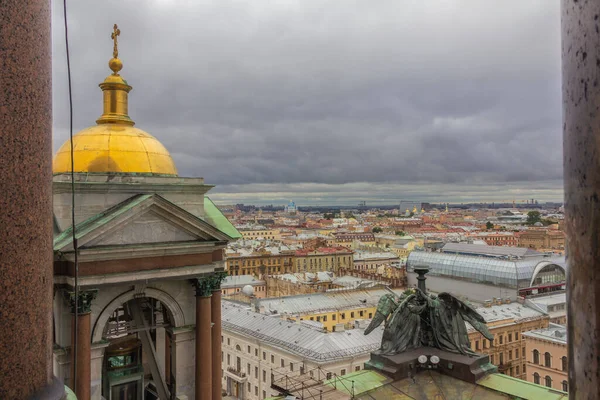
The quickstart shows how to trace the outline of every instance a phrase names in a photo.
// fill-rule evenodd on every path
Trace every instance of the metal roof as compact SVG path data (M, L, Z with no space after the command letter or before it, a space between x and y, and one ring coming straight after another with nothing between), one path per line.
M502 246L495 246L464 243L447 243L442 247L442 252L449 253L456 253L468 255L478 255L492 257L519 257L517 258L532 256L541 256L544 254L529 248Z
M314 313L321 313L339 310L361 308L376 307L380 297L388 292L383 289L376 289L374 290L358 290L320 293L272 298L257 299L258 307L265 307L265 312L276 313L284 315L296 315ZM400 295L404 290L400 290L396 292Z
M429 275L436 276L442 276L485 284L494 285L516 289L530 286L534 276L544 267L548 265L558 265L566 272L566 265L564 256L554 257L549 256L529 257L518 259L508 259L435 252L412 251L407 260L407 271L414 272L414 266L429 266Z
M251 338L259 340L263 343L276 347L319 364L328 363L350 357L365 355L379 348L383 332L383 328L375 330L368 335L364 335L364 329L355 329L332 333L321 332L298 323L286 321L257 313L231 302L222 301L222 327L225 332L233 332Z

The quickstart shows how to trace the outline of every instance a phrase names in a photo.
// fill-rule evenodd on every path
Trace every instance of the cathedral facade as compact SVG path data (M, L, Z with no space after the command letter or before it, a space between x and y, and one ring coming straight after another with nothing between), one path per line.
M108 63L113 72L101 83L104 111L93 126L77 133L58 150L53 163L54 239L54 373L76 392L78 399L221 399L222 385L221 362L221 316L220 283L225 275L224 250L228 242L241 236L205 194L213 187L205 184L203 178L180 177L168 151L157 139L135 126L128 114L128 95L132 88L119 74L123 65L118 56L117 40L120 33L115 24L112 36L114 43L113 57Z

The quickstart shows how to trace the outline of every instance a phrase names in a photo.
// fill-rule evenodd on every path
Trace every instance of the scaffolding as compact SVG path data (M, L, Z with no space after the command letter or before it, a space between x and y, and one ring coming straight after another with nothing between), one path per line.
M319 366L309 370L305 370L303 366L297 373L287 370L279 369L271 370L271 389L278 391L281 395L288 396L292 396L299 399L338 400L354 399L355 395L354 381L334 373L327 371Z

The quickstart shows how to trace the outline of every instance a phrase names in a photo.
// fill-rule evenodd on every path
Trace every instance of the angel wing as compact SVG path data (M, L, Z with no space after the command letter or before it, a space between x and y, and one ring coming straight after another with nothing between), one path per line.
M485 319L472 307L457 298L451 294L446 292L442 292L438 296L440 299L459 314L465 322L469 322L473 327L489 340L492 341L494 337L488 330Z

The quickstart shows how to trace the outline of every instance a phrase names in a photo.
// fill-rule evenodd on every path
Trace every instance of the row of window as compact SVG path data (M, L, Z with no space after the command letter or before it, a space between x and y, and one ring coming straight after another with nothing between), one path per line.
M544 364L543 364L545 367L552 368L552 357L550 353L545 351L544 356ZM540 365L540 353L537 349L533 349L533 363L539 365ZM561 369L566 372L568 369L568 361L566 356L561 357Z
M546 387L552 388L552 379L551 377L547 375L544 379L544 383ZM537 372L533 374L533 379L534 383L539 384L541 384L541 377ZM567 392L568 392L568 383L565 379L562 382L562 391Z
M316 319L316 321L321 322L327 322L328 318L327 314L322 316L310 317L310 320L313 321ZM359 310L361 311L358 311L359 318L362 318L366 316L367 312L363 310ZM340 313L340 320L345 320L346 318L346 313ZM355 317L355 312L353 311L351 312L350 313L350 319L354 319ZM332 321L336 321L336 314L332 314L331 319ZM372 319L373 315L372 313L368 313L368 319ZM304 320L304 318L300 318L300 320Z

